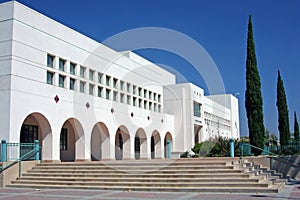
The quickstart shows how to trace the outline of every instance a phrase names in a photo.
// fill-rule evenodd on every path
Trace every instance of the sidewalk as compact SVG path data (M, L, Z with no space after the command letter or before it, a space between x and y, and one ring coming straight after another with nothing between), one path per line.
M80 190L58 189L44 189L40 190L28 189L14 189L8 188L0 189L0 200L55 200L60 199L69 200L88 200L105 199L109 200L122 199L128 200L131 199L135 200L140 199L146 200L155 199L177 199L184 200L188 199L195 200L199 200L203 199L208 200L245 200L252 199L250 200L259 199L267 200L276 199L276 200L283 199L300 200L300 182L293 181L287 184L281 193L277 194L250 194L208 193L188 193L180 192L176 193L166 192L144 192L122 191L89 190Z

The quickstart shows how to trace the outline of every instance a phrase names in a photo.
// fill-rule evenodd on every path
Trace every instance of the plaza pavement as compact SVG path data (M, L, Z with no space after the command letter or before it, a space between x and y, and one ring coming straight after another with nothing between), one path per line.
M134 200L141 199L145 200L158 199L166 199L193 200L237 200L252 200L256 199L267 200L278 200L282 199L285 200L289 199L294 200L300 200L300 181L289 181L285 187L280 193L276 194L241 194L219 193L198 193L176 192L148 192L126 191L97 190L91 190L57 189L24 189L6 188L0 189L0 200L55 200L59 199L68 200L95 200L100 199L115 200L122 199L127 200L131 199Z

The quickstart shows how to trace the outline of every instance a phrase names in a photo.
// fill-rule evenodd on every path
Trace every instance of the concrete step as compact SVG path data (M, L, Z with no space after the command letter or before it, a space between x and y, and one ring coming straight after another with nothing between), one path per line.
M196 187L198 188L192 187L141 187L143 186L138 187L122 186L124 187L116 186L93 186L75 185L71 185L73 186L67 185L68 189L87 189L106 190L110 190L133 191L149 191L172 192L197 192L199 193L203 192L208 193L212 192L217 193L277 193L280 191L277 187L261 188L253 187L255 188L249 187L231 187L233 188L225 187ZM51 188L54 189L59 189L67 187L64 185L49 185L31 184L25 185L16 183L13 185L8 185L8 187L23 188L47 189Z
M257 179L253 179L235 178L232 177L228 178L222 178L218 177L212 178L200 178L196 177L190 178L180 178L164 177L158 178L160 177L124 177L120 178L116 177L92 177L88 176L82 177L58 177L30 176L26 176L24 177L20 177L16 180L38 181L69 181L76 182L74 181L92 182L104 182L115 181L116 183L133 181L146 182L168 182L166 181L173 182L195 182L199 183L200 182L204 183L215 182L220 182L224 183L231 182L257 183L261 180Z

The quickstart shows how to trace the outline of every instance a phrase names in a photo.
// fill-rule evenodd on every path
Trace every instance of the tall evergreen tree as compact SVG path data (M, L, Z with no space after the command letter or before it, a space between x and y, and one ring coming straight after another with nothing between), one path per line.
M280 135L280 144L282 145L287 145L290 138L289 120L287 103L286 96L286 95L282 79L281 78L280 71L278 70L277 89L277 101L276 103L278 111L278 128Z
M297 142L299 139L299 125L298 124L296 112L294 112L294 138Z
M247 113L250 144L258 147L264 149L264 136L265 132L263 114L263 103L261 91L261 85L260 78L257 66L257 62L256 57L254 39L253 35L252 22L251 15L249 16L248 27L247 49L246 72L246 85L245 104ZM260 155L261 151L253 148L252 151L255 155Z

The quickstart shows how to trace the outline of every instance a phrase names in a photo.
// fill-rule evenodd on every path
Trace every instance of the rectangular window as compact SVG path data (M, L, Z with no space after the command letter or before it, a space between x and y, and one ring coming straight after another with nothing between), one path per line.
M76 64L72 63L70 63L70 74L75 75L76 73Z
M130 105L131 105L131 96L129 95L127 95L127 104Z
M138 95L141 96L142 96L142 88L138 88Z
M201 104L196 102L193 102L194 112L194 116L199 117L201 117Z
M156 93L153 94L154 98L154 101L156 101Z
M161 112L161 105L158 105L158 112Z
M99 87L98 85L98 97L102 97L102 95L103 87Z
M115 90L113 93L113 100L115 101L119 100L117 98L118 94Z
M65 65L66 61L62 59L59 59L59 70L61 71L65 71Z
M137 106L137 98L135 97L133 97L133 106Z
M93 81L94 79L94 71L93 70L89 70L89 80Z
M75 79L71 78L70 79L70 90L74 90L75 88Z
M147 90L144 90L144 98L147 98Z
M106 99L110 100L108 99L110 99L110 94L111 90L107 89L106 90Z
M158 111L157 110L157 106L155 102L153 108L154 108L154 112Z
M162 95L158 94L158 102L161 102L161 96Z
M106 85L109 86L110 86L110 81L111 77L110 76L106 76Z
M85 82L81 81L80 82L80 92L84 93L85 91L84 92L85 88L84 90L85 86Z
M142 108L142 99L139 99L139 107Z
M81 66L80 67L80 76L81 78L85 78L85 67Z
M131 87L130 83L127 83L127 92L130 93L130 87Z
M47 57L47 66L53 68L54 66L54 56L48 54Z
M123 92L124 90L124 81L120 81L120 88Z
M147 109L147 101L144 101L144 109Z
M113 87L117 89L117 85L118 79L114 78L113 79Z
M94 94L94 85L90 84L89 87L89 94L92 95Z
M149 110L152 110L152 102L149 102Z
M98 73L98 83L102 84L102 80L103 74L102 73Z
M149 91L149 99L153 100L152 99L152 93L153 92Z
M120 95L120 102L123 103L124 103L125 96L122 92Z
M54 73L47 71L47 84L53 85L53 81Z
M137 88L134 84L133 86L133 94L137 94L136 88Z
M38 139L38 126L34 125L29 125L23 124L21 128L20 141L20 143L34 143L36 139L37 141Z
M62 87L62 89L65 85L65 76L59 75L59 87Z
M67 146L68 140L67 141L68 135L68 130L67 128L63 128L61 129L60 140L60 150L67 150L68 148L68 144Z

